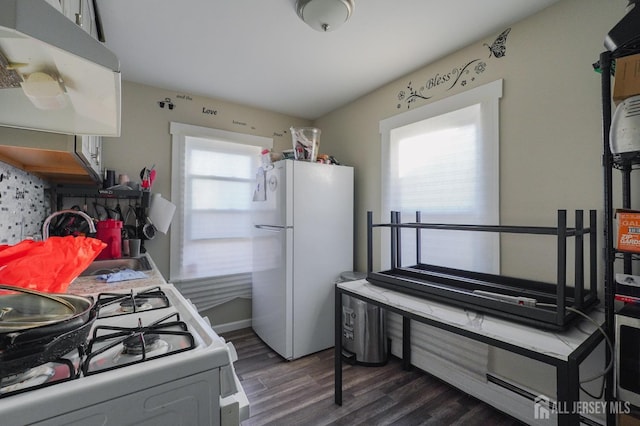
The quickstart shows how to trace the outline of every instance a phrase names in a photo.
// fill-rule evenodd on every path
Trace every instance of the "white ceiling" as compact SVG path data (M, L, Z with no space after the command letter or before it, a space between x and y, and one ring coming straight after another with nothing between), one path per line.
M315 119L383 85L485 37L488 43L507 27L549 6L559 0L355 0L355 9L350 20L333 32L323 33L313 30L300 20L295 11L295 0L100 0L98 4L106 40L105 44L120 58L123 79L183 93L221 99L308 119Z

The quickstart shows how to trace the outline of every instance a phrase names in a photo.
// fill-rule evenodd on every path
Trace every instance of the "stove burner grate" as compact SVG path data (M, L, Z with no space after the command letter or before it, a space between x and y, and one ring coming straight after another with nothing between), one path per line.
M159 287L155 287L136 293L132 290L128 294L118 293L102 293L97 296L97 305L99 309L98 318L105 318L113 316L122 315L144 311L166 308L171 305L165 293Z
M30 369L22 373L0 378L0 398L50 386L56 384L71 380L76 379L80 376L80 371L71 359L61 358ZM78 348L78 357L82 353L82 349Z
M140 319L137 327L120 327L104 325L95 327L88 347L87 354L82 366L82 371L85 376L111 370L194 349L196 345L194 337L188 330L187 324L179 320L179 314L175 312L160 319L147 326L143 326ZM171 345L167 341L172 339L177 340L177 344Z
M126 338L123 342L123 353L139 355L143 354L147 351L151 352L158 348L160 340L160 335L156 333L144 333L142 334L136 334Z

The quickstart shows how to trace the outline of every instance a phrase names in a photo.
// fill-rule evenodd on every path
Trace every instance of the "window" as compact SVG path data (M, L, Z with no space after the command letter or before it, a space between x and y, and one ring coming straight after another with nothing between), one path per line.
M382 221L389 221L391 211L401 211L403 221L415 221L416 210L420 212L422 222L441 223L499 225L499 136L499 118L498 103L502 93L502 80L491 83L382 121L380 125L383 164L382 171ZM499 273L499 237L497 233L434 230L422 230L421 263L431 264L489 273ZM402 264L406 266L416 264L415 231L406 229L402 233ZM389 238L382 233L383 269L388 268Z
M172 226L170 279L179 286L183 293L187 293L199 309L206 309L234 298L250 295L252 259L251 225L250 210L256 171L260 164L260 153L262 148L272 148L272 139L176 123L171 123L171 132L173 136L172 159L172 199L177 206L176 213Z

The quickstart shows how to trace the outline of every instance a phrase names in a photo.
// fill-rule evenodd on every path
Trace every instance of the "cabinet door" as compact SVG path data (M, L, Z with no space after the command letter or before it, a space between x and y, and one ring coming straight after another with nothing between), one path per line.
M101 172L101 167L102 145L102 136L89 136L90 140L91 156L92 159L90 164L93 170L95 170L100 176Z
M97 32L95 26L95 13L93 8L93 4L91 0L60 0L62 11L64 15L79 26L86 32L93 36L95 38L97 38Z
M98 136L78 136L76 139L76 152L77 154L98 179L101 175L101 159L102 137Z

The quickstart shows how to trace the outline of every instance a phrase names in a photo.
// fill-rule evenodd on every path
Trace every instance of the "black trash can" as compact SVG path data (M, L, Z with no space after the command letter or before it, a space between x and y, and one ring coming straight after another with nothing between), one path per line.
M385 365L388 360L388 347L385 316L385 310L377 306L343 294L342 299L342 352L343 360L350 363L368 366L378 366ZM353 281L366 278L366 273L348 271L341 273L339 282Z

